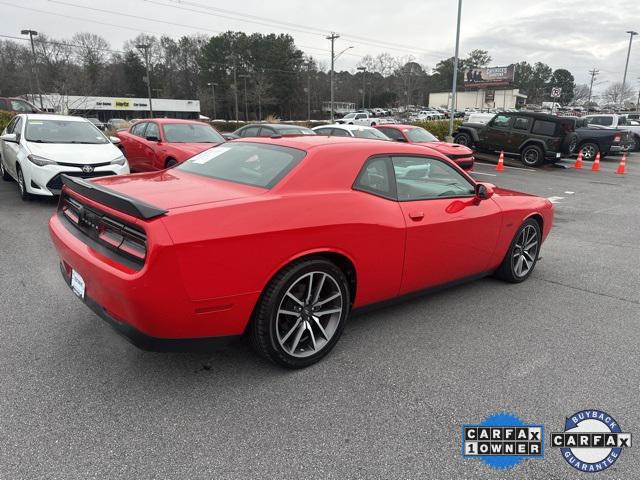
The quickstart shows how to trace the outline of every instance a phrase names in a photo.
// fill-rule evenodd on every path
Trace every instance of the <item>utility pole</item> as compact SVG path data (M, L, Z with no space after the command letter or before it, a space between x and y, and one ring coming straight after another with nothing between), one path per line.
M325 38L331 41L331 59L330 82L330 119L333 124L334 121L334 73L335 53L334 46L335 40L339 38L340 36L332 32L331 35Z
M232 62L233 78L233 84L232 86L234 93L235 113L236 125L239 121L238 104L237 83L236 60L235 53L226 59L231 59L233 63Z
M638 93L638 97L636 105L636 112L639 112L640 110L640 88L639 86ZM640 83L640 77L637 77L637 79Z
M249 74L241 74L240 77L244 79L244 98L245 118L245 122L248 122L248 112L247 91L247 78L251 77L250 76Z
M621 96L620 105L624 109L624 92L628 67L629 60L633 37L639 33L631 30L626 32L630 35L629 42L628 50L626 60L624 72L622 84L620 98Z
M306 63L307 71L307 112L308 122L310 122L311 118L311 90L310 86L311 72L311 65L312 63L310 58Z
M151 86L150 69L150 65L149 52L150 44L140 44L135 47L144 51L144 54L146 66L146 79L148 94L149 106L150 114L150 118L154 118L152 103L152 93L151 95L152 90Z
M594 69L590 70L589 73L591 76L590 86L589 91L588 102L586 103L591 103L593 85L595 77L599 74L599 70L597 70L594 66Z
M450 112L449 125L449 137L452 137L455 112L457 83L458 63L459 48L460 32L461 20L462 0L458 0L457 25L454 64L452 87L452 99Z
M29 29L21 30L21 35L29 35L30 39L32 54L32 69L36 79L36 87L38 91L40 107L44 111L42 94L40 86L39 78L39 74L37 66L37 61L33 37L38 35L37 31Z
M212 91L212 98L213 112L213 116L212 120L216 120L216 107L215 90L215 86L219 85L218 84L213 82L208 82L207 85L211 87Z
M362 105L363 111L366 107L365 106L365 90L366 92L365 78L367 69L363 66L357 68L358 71L362 71L363 78L362 87Z

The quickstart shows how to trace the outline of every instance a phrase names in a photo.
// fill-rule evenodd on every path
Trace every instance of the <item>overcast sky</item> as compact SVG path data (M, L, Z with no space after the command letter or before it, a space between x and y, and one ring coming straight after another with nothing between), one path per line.
M198 32L210 34L231 30L268 33L285 32L292 35L301 49L329 65L329 41L324 38L331 30L344 36L336 41L336 51L353 46L337 63L336 69L354 70L359 58L367 54L375 55L385 51L395 56L413 55L418 62L430 67L454 52L457 0L404 0L399 2L376 0L251 0L235 1L189 0L0 0L3 20L0 24L0 35L17 35L22 28L31 28L57 38L69 38L77 31L90 31L105 37L115 49L121 49L124 41L141 32L175 37ZM640 31L640 0L463 0L461 39L461 57L473 49L488 49L495 67L523 60L544 62L555 68L567 68L574 74L577 83L588 83L588 70L595 67L601 72L596 82L599 91L609 83L622 80L630 30ZM632 50L627 82L638 88L640 72L640 37L636 37L635 46Z

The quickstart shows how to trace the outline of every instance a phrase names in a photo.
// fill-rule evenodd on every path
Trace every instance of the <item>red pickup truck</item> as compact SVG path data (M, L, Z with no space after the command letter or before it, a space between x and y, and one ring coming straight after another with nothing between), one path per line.
M127 130L119 131L115 133L121 142L119 146L129 163L131 170L138 171L152 171L161 170L177 164L207 149L226 141L214 128L207 124L198 121L163 118L159 119L142 120L134 124Z

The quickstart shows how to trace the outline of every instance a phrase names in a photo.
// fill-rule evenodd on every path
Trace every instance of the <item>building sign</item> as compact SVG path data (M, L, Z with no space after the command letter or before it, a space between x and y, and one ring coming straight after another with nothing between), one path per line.
M514 78L515 66L510 64L509 66L501 67L474 68L466 70L464 74L464 86L473 88L492 87L500 85L508 85L513 82Z
M485 93L485 97L484 98L485 102L494 102L495 100L495 90L491 89L487 89Z
M114 105L116 109L129 109L131 106L131 102L127 99L118 99L114 100Z

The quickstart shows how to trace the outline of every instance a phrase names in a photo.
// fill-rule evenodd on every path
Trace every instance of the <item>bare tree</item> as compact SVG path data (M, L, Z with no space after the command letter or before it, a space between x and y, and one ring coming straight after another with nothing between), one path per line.
M629 85L625 85L623 91L621 82L614 82L607 87L602 94L601 98L607 103L613 104L615 105L628 102L632 102L634 96L634 92L633 88Z
M589 85L585 84L579 84L574 87L573 103L578 104L583 103L588 100L589 96Z

